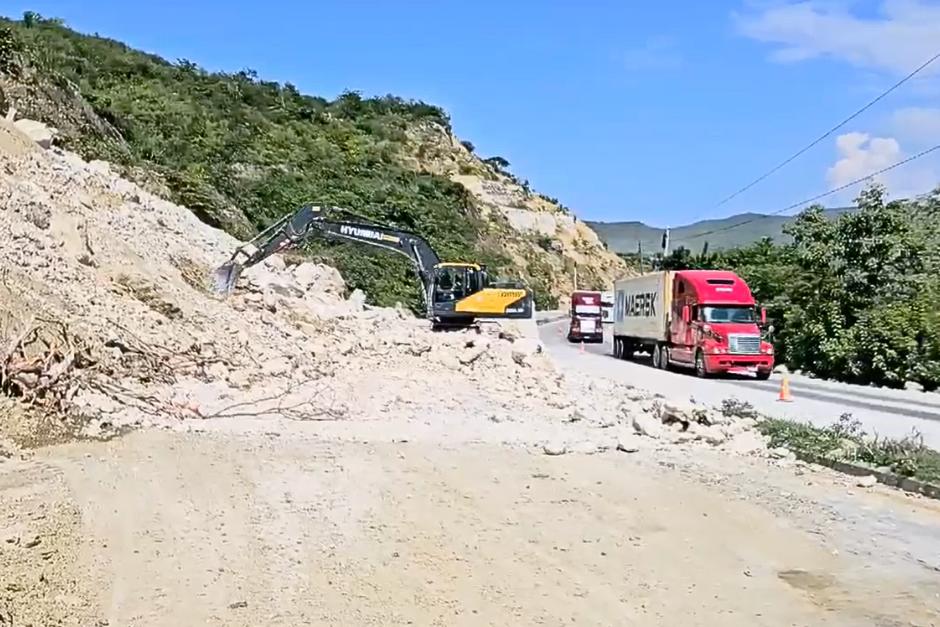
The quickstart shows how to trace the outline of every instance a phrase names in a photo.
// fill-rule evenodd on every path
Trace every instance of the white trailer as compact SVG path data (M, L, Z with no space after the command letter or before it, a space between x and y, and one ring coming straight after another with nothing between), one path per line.
M640 276L616 280L614 286L614 299L612 335L614 339L614 353L617 358L627 358L638 350L649 350L655 357L659 355L659 350L654 350L657 344L668 341L673 272L652 272Z

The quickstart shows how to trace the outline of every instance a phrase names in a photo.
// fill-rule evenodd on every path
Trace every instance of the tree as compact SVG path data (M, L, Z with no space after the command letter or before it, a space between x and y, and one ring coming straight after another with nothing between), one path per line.
M918 377L928 385L934 385L931 376L933 358L927 312L935 308L926 303L927 295L933 292L932 281L924 261L927 251L927 240L911 224L910 208L899 202L885 203L883 187L872 186L861 193L857 199L858 211L841 215L836 222L826 219L820 206L804 211L785 231L795 239L792 248L796 269L787 288L789 303L786 313L786 341L790 363L820 375L858 383L871 383L899 387L912 377Z
M485 163L493 167L498 171L503 171L509 168L510 164L509 161L502 157L498 156L493 156L484 160L484 164Z
M687 248L683 246L675 247L666 257L659 256L657 267L662 270L682 270L693 269L694 266L691 251Z
M44 25L63 27L66 24L62 18L46 18L34 11L25 11L23 14L22 23L25 28L33 28L37 26Z

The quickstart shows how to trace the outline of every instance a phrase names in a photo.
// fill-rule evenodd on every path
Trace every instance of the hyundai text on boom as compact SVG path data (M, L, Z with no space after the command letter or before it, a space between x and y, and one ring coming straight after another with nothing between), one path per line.
M761 326L766 324L766 310L757 310L750 288L739 276L730 271L687 270L655 272L616 281L614 287L614 319L612 332L614 356L620 359L630 359L635 351L643 350L651 352L654 367L665 369L671 366L693 368L698 377L724 373L754 373L758 379L768 379L774 367L773 346L761 338Z

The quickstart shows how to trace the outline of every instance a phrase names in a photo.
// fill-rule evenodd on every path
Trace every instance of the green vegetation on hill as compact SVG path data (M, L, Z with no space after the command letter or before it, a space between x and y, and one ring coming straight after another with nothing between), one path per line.
M492 226L481 219L467 190L447 178L407 169L399 158L410 125L436 124L449 129L449 118L440 108L391 96L370 99L348 91L333 101L302 94L292 85L261 80L251 71L212 74L185 60L172 63L105 38L76 33L58 22L28 12L21 21L0 19L0 106L15 101L20 114L51 122L64 133L64 144L89 158L101 158L126 167L128 173L156 173L175 201L192 209L201 219L244 238L305 202L336 205L423 234L445 259L482 261L499 273L509 260L485 241ZM364 289L371 301L389 306L399 300L417 307L420 298L415 275L407 260L357 247L313 242L310 249L340 269L350 286Z
M774 338L778 361L822 377L857 383L900 387L912 380L930 391L940 386L940 224L940 188L920 199L885 203L880 186L867 189L858 197L858 210L830 220L819 206L805 210L784 228L792 241L778 245L767 239L743 248L696 255L684 248L675 249L660 265L668 269L701 268L734 270L749 283L758 301L766 306L775 329Z
M707 243L711 250L731 249L756 243L767 236L780 243L791 241L783 228L794 221L795 217L750 213L742 213L725 218L700 221L687 225L670 228L670 249L682 247L699 251ZM663 229L652 227L637 221L625 222L586 222L613 252L635 254L640 244L645 254L652 254L659 250ZM823 210L827 217L834 218L852 209L840 208Z

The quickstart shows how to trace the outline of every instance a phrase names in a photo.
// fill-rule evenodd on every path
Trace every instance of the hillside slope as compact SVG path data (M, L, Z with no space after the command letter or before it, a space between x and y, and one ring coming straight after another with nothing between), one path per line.
M114 173L105 161L86 162L69 151L37 149L16 126L0 121L0 270L0 450L4 437L25 445L46 437L44 428L66 429L70 419L82 429L119 429L148 423L163 424L189 416L223 415L233 403L259 416L270 410L305 419L336 412L373 418L412 403L402 398L428 398L442 385L457 391L435 406L441 412L451 404L478 417L500 409L500 403L538 403L518 411L543 416L552 411L543 401L557 396L550 362L524 324L507 321L480 334L473 332L432 333L429 323L396 309L368 307L359 292L344 298L347 287L334 268L275 255L245 271L234 294L224 299L208 292L209 274L239 242L223 231L201 223L191 212L149 193ZM285 399L296 394L295 405Z
M700 251L707 240L710 251L735 248L759 241L765 237L770 237L777 243L789 242L790 238L783 233L783 226L794 220L795 216L784 216L753 213L743 213L720 219L699 221L670 229L670 249L684 247L695 252ZM611 250L620 253L636 253L639 243L644 251L651 253L660 249L663 229L650 226L638 221L612 222L587 221L588 226L595 231ZM832 218L852 209L850 208L834 208L826 211L826 215Z
M482 159L465 143L438 123L414 124L408 131L404 162L407 167L447 178L470 192L481 216L490 227L486 245L502 249L514 271L530 278L537 289L560 295L562 302L574 287L575 274L580 289L602 289L611 284L613 280L631 272L617 255L609 251L596 232L555 199L533 191L527 181L521 181L498 164L499 158Z
M60 131L59 144L89 158L106 160L121 167L121 174L147 186L149 190L191 209L203 221L243 239L304 202L341 206L374 219L418 232L428 239L444 259L481 260L502 276L522 276L535 290L539 306L551 306L571 288L576 266L581 287L601 287L626 270L618 256L608 252L592 230L555 202L536 195L497 165L473 154L452 133L447 113L436 107L391 96L366 99L351 91L332 101L302 94L292 85L263 81L249 70L231 74L206 72L185 59L172 63L111 40L79 34L52 20L30 15L20 21L0 20L0 106L14 106L21 114L51 124ZM419 303L416 279L407 261L355 247L310 242L310 252L339 269L351 288L362 288L374 304Z

